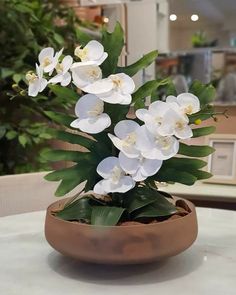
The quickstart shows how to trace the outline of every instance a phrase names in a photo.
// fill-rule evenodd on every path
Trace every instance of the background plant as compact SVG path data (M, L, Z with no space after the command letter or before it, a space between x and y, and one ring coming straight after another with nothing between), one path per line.
M44 170L49 168L40 156L36 156L39 150L46 146L45 140L52 137L48 132L48 125L49 119L43 110L67 110L74 104L77 97L74 92L69 89L62 89L56 86L51 87L44 95L41 95L36 98L29 97L24 90L26 87L24 79L26 72L35 68L35 57L43 47L52 46L56 49L64 47L64 52L71 52L79 38L83 40L83 33L80 28L86 26L93 29L93 24L83 23L76 17L73 11L65 7L59 6L58 1L46 0L2 0L0 7L0 51L1 55L0 66L0 169L0 175L33 171Z

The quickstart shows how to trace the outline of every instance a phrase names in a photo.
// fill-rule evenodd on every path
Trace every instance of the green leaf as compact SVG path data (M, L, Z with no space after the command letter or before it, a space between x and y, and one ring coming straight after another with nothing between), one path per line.
M50 132L56 139L73 144L77 144L84 147L88 149L90 149L91 145L96 142L95 141L84 136L80 134L76 134L59 130L55 129L50 129Z
M0 71L0 75L2 79L8 78L9 77L13 75L14 73L14 71L8 68L1 68Z
M209 126L205 127L192 129L193 134L192 138L194 138L204 136L211 134L215 132L216 128L215 126Z
M144 218L159 217L163 217L172 215L176 213L177 211L176 207L165 198L166 197L161 196L154 202L142 208L135 213L134 218L135 219Z
M213 175L210 173L205 171L199 170L192 170L191 173L192 174L196 177L197 177L198 180L207 179L212 177Z
M67 161L78 162L87 158L88 158L88 153L85 153L77 151L63 150L51 150L47 151L42 151L42 153L40 154L43 158L44 159L52 162L57 161Z
M125 210L125 208L118 207L100 206L94 206L92 209L91 219L91 223L92 225L103 226L112 226L116 225L119 221L121 217Z
M22 74L16 74L18 73L14 74L12 78L13 78L14 82L17 84L22 80L23 76Z
M174 157L168 160L164 161L163 165L166 167L185 170L187 168L200 169L206 166L207 164L207 162L203 161L203 160L186 158L180 157Z
M69 178L68 179L76 178L80 174L81 170L80 171L80 167L78 164L71 167L58 170L51 172L45 176L44 177L46 180L51 181L60 181L60 180L65 178L65 179Z
M180 143L180 147L178 153L179 154L191 157L205 157L213 153L216 150L212 147L208 146L204 145L206 146L187 145L183 143Z
M90 199L88 198L82 198L73 202L69 205L59 212L56 213L56 216L64 220L71 221L76 220L80 221L89 222L91 217L92 208L90 204Z
M15 138L18 134L15 130L11 130L6 133L6 138L9 140L11 140Z
M61 197L68 193L81 183L87 179L85 177L84 179L80 173L77 177L68 179L68 178L63 179L59 185L55 193L55 196L60 197Z
M6 132L6 130L5 126L0 126L0 139L3 138ZM9 139L8 137L7 139ZM7 138L7 135L6 136Z
M181 183L187 185L192 185L196 182L197 178L193 175L191 173L187 172L172 168L168 168L162 167L157 174L153 177L152 178L160 182L176 182Z
M153 51L145 55L139 60L133 64L130 65L126 67L118 67L117 72L120 73L124 73L132 77L133 76L141 70L147 67L155 61L158 55L158 51L156 50Z
M201 106L204 106L210 103L214 100L216 96L216 92L215 88L211 85L207 85L203 84L199 81L194 81L190 87L189 92L192 93L198 97L200 101Z
M112 74L116 73L117 63L123 47L124 45L124 33L120 23L117 22L113 32L111 33L108 32L104 30L102 36L102 43L104 47L104 49L108 54L108 56L101 66L104 77L106 77Z
M68 100L68 102L76 102L79 98L80 97L78 93L75 91L69 88L64 87L57 85L49 85L49 87L53 93L57 96L62 98Z
M157 197L162 197L162 195L157 191L153 189L149 189L145 187L139 187L131 191L125 196L124 201L124 205L126 209L127 207L128 212L131 213L134 211L146 206L154 202L159 198Z
M76 118L71 116L65 115L63 113L48 111L44 111L44 114L53 121L59 124L65 125L66 127L70 127L70 123Z
M87 45L88 42L92 40L92 37L83 31L84 30L78 27L76 28L75 29L76 37L79 44L83 46L83 47Z
M132 96L132 103L134 103L135 109L138 109L140 107L140 103L142 103L144 105L145 98L152 95L154 91L158 89L158 87L168 84L170 81L169 79L166 79L162 80L156 80L148 81L137 90L136 91Z
M28 136L24 134L22 134L18 136L19 143L24 147L25 147L28 142L29 144Z

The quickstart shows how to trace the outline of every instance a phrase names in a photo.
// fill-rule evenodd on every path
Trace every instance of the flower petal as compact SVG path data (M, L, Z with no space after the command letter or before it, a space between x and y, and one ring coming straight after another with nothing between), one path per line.
M93 83L89 84L84 87L81 88L83 91L89 93L99 95L106 93L112 90L113 84L110 80L106 78L106 79L99 80L97 81L93 81ZM101 96L100 98L102 99Z
M61 74L57 74L57 75L50 79L48 83L53 84L61 83L63 79L63 75Z
M90 84L91 84L101 79L102 77L102 73L101 69L97 66L93 65L94 66L82 66L72 69L72 74L73 82L77 87L82 89L83 88ZM86 92L89 92L87 91L83 90Z
M116 157L110 156L112 157L108 157L102 160L97 167L97 173L105 179L108 179L111 175L112 171L114 167L120 167L119 161L120 160Z
M179 104L182 108L185 108L185 113L189 114L190 115L195 113L199 111L200 111L200 102L197 96L196 96L191 93L183 93L179 95L178 94L177 100Z
M179 129L175 129L175 136L176 136L181 139L187 139L192 137L193 135L192 129L191 129L189 125L187 125L183 128Z
M137 173L132 174L132 178L137 182L145 180L147 177L148 176L143 175L141 169L141 167L139 167L137 171L135 172Z
M134 121L130 120L123 120L119 122L118 122L115 127L114 130L115 135L121 139L127 138L125 137L128 135L134 132L140 127L139 124Z
M48 83L48 82L45 78L41 78L39 82L40 83L40 87L39 92L42 92L46 87Z
M150 176L154 175L158 172L161 167L163 162L162 160L148 159L144 159L142 163L141 170L142 174L147 177Z
M68 71L67 73L63 74L63 78L61 82L61 86L66 86L70 84L71 80L71 75Z
M102 108L103 110L104 103L96 96L92 94L87 94L83 96L77 101L75 108L75 115L81 119L90 117L89 112L96 108L98 106Z
M73 58L69 55L68 55L64 57L61 63L63 67L63 72L65 75L66 71L67 73L68 71L72 65L73 61Z
M101 100L108 103L115 104L129 105L130 104L132 100L132 96L129 94L122 94L118 92L112 91L109 92L104 94L97 94Z
M102 195L105 195L106 194L106 190L105 192L103 186L104 180L102 180L100 181L95 185L93 189L94 193Z
M136 114L136 116L139 120L144 121L145 121L145 117L149 114L148 110L144 109L138 109L135 114Z
M39 94L40 88L40 82L38 78L37 80L36 80L32 83L29 84L28 93L28 95L33 97L37 96L38 92Z
M96 61L97 66L98 65L101 65L106 59L108 57L108 53L106 52L104 52L101 58Z
M82 131L91 134L97 134L101 132L111 125L111 121L110 117L106 114L103 114L99 116L99 117L79 119L76 120L71 123L71 127L77 126L74 128L78 128ZM76 121L76 125L75 125L72 123Z
M93 61L101 59L101 56L102 58L104 52L104 48L102 44L95 40L91 40L85 47L85 48L88 52L88 60L89 60Z
M137 158L131 158L127 157L124 153L120 152L119 155L119 160L121 168L127 173L130 174L135 174L138 169L140 165L139 164L139 159Z
M135 181L129 176L125 176L121 177L119 182L117 183L112 182L112 180L111 179L107 179L102 182L102 187L106 193L115 192L124 193L128 191L134 187L135 185Z
M135 88L135 85L133 79L131 77L124 73L118 73L120 74L111 75L108 77L112 80L117 80L118 78L121 82L119 87L120 91L124 94L132 94Z
M48 59L49 57L52 61L54 53L54 49L52 47L48 47L43 49L42 49L40 53L39 54L38 59L40 64L43 63L44 59L48 57Z

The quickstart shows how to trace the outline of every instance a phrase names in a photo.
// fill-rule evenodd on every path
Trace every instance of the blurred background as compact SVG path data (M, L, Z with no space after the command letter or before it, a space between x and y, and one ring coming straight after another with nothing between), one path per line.
M120 61L121 66L130 64L151 50L158 49L159 55L156 63L135 77L137 87L147 80L171 76L178 93L187 91L193 80L197 79L204 83L211 83L217 88L215 102L218 111L222 113L227 107L229 118L220 117L218 122L212 121L218 134L236 134L236 24L235 20L236 6L235 0L97 0L30 0L0 0L0 52L1 56L0 65L0 175L14 174L48 170L52 169L44 160L41 152L51 146L60 147L60 143L53 140L47 131L47 127L52 123L44 116L43 110L73 111L73 107L76 101L76 97L65 91L63 92L56 87L52 87L36 98L28 97L25 91L24 73L34 68L37 55L43 46L51 46L57 49L64 47L64 52L72 55L74 47L78 45L80 38L84 38L84 33L90 34L98 41L101 37L101 30L104 25L111 31L118 20L125 31L125 46Z

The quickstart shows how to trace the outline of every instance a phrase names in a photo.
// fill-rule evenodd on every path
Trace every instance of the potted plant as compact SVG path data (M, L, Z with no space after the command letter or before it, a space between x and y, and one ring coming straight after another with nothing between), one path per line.
M124 38L121 26L117 24L113 32L103 31L101 43L91 40L85 45L77 47L74 52L75 62L70 55L64 56L62 52L54 52L53 48L45 48L40 53L36 73L31 72L26 75L29 85L29 95L35 96L50 84L59 84L63 87L70 87L76 93L80 90L75 108L75 116L63 113L47 112L52 120L64 126L63 130L51 130L51 134L57 139L84 147L86 151L53 150L45 152L42 156L50 161L68 160L75 163L72 167L51 172L45 178L50 181L61 181L55 195L63 196L85 181L83 192L79 191L74 197L58 201L48 207L45 228L45 232L48 242L61 253L83 260L102 263L135 263L146 262L177 254L190 246L197 236L197 223L194 205L188 201L174 197L160 190L158 186L160 182L172 183L177 182L192 186L199 179L210 178L210 174L202 170L207 163L197 157L206 157L215 150L209 146L194 146L183 143L190 138L203 136L215 132L212 126L196 128L203 121L215 116L214 109L210 104L216 94L212 85L204 85L196 81L192 85L189 92L177 96L170 79L149 81L136 90L132 77L139 71L151 64L157 57L157 50L149 53L133 64L126 67L118 67L117 63L124 44ZM167 96L164 102L159 100L156 94L158 87L166 87ZM151 96L150 106L145 106L145 98ZM130 111L130 106L134 110L135 116Z

